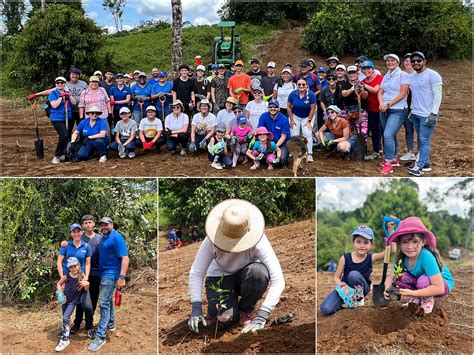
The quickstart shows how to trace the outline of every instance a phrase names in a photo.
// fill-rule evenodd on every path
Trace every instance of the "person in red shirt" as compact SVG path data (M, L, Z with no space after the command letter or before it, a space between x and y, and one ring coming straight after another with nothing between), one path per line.
M233 97L239 100L239 104L245 109L246 104L249 102L249 94L251 91L251 77L243 72L243 66L244 64L242 60L238 60L235 62L236 70L235 74L229 79L227 86L229 90L229 96Z
M367 100L368 124L368 128L371 134L373 152L365 158L369 160L380 158L381 138L381 129L379 103L377 95L379 91L383 76L374 72L374 65L372 61L367 60L361 63L362 72L366 77L361 82L365 89L361 94L362 98Z

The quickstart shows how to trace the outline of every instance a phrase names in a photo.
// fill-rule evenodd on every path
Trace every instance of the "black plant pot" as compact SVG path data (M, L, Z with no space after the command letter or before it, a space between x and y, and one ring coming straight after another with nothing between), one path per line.
M386 291L389 295L390 300L393 301L399 301L401 298L400 291L399 293L399 288L393 284L388 288L387 287Z

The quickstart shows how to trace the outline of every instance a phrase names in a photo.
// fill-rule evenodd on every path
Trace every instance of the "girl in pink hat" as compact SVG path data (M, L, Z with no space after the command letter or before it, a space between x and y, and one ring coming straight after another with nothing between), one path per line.
M277 164L280 160L281 154L281 149L272 141L273 137L272 133L268 131L265 127L259 127L255 132L255 142L251 142L247 151L246 155L255 162L254 163L250 170L254 170L258 169L262 160L266 161L268 164L268 170L272 170L274 168L273 164Z
M451 272L443 262L436 248L436 238L434 234L426 228L422 221L417 217L410 217L401 221L398 230L389 237L387 241L388 246L391 242L395 242L399 245L400 250L396 264L398 264L398 260L402 260L403 271L402 275L394 282L393 274L388 276L385 282L385 289L389 288L393 282L399 289L400 295L410 297L409 302L421 307L421 312L428 315L432 312L435 297L442 297L448 295L452 290L454 286L454 281ZM387 291L385 291L385 298L389 298Z

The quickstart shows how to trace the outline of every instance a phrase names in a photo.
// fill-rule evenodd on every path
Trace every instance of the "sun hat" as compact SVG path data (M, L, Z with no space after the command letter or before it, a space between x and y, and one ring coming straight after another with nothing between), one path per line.
M400 63L400 59L399 59L398 55L394 54L385 54L383 58L385 62L388 58L392 58L394 59L398 62Z
M89 82L95 82L93 81L99 82L99 80L98 76L94 75L89 78Z
M184 111L184 106L181 100L177 99L179 100L174 101L173 103L169 105L170 109L171 109L175 106L179 106L181 107L181 111Z
M113 220L109 217L106 216L106 217L101 218L99 221L99 225L102 224L112 224L113 222Z
M157 111L155 106L151 105L146 108L146 112L151 111L155 111L155 112Z
M70 73L75 73L80 74L81 72L82 71L78 68L74 67L70 69L69 73L72 74Z
M273 99L269 101L268 104L268 108L271 105L278 107L279 107L279 101L277 99Z
M276 68L276 63L272 61L270 61L269 63L268 61L267 68L269 67L274 68Z
M237 65L241 65L244 66L244 62L241 60L237 60L235 63L236 67Z
M348 73L353 72L357 72L358 70L356 66L352 65L348 67L347 66L347 71Z
M245 114L241 114L236 117L236 121L238 125L242 124L246 124L248 122L246 118Z
M123 113L129 113L131 112L129 108L127 107L122 107L119 112L119 116L120 115Z
M79 260L75 257L69 257L67 260L67 268L71 267L72 266L78 265L80 264Z
M339 64L336 66L336 70L340 69L344 69L342 70L346 71L346 69L345 65L341 64Z
M64 77L60 76L56 78L55 81L56 82L61 81L66 82L67 81Z
M368 60L364 61L361 64L361 68L368 68L366 67L374 68L374 63L372 61Z
M80 224L76 223L73 224L69 226L69 230L72 231L76 228L80 228L78 229L83 230L82 226Z
M330 57L326 59L325 60L326 64L327 63L331 61L336 61L339 65L340 63L340 62L338 58L339 57L333 56L331 57Z
M204 65L199 65L196 67L196 71L201 70L204 72L206 71L206 69Z
M352 234L353 238L355 236L360 236L364 238L369 240L373 240L374 239L374 235L373 230L369 227L365 225L361 225L357 227L356 227L353 233Z
M417 217L412 216L405 219L401 220L397 230L388 238L386 244L388 245L393 242L399 243L399 236L407 234L419 233L424 234L425 238L425 243L432 248L436 248L436 238L434 234L426 228L421 219Z
M329 105L331 106L327 107L327 110L331 110L335 112L340 115L341 113L341 111L338 106L334 105Z
M197 109L200 110L202 104L204 104L208 105L209 111L210 112L212 111L212 107L213 107L210 101L206 99L202 99L201 101L197 103Z
M226 130L226 125L223 123L221 122L217 124L215 130L217 132L225 132Z
M239 103L237 99L231 96L229 97L227 97L226 102L232 103L234 105L238 105L238 103Z
M258 127L255 132L255 137L258 137L258 135L268 135L268 137L271 141L273 138L273 134L267 130L267 128L263 126L259 127Z
M101 109L97 106L91 106L86 110L86 114L88 114L92 112L99 113L100 116L102 113Z
M255 246L260 240L264 234L265 222L263 215L259 208L247 201L239 199L229 199L221 202L212 208L206 219L205 228L207 236L214 245L225 252L241 252L249 249Z
M419 51L416 51L414 52L410 55L410 58L417 56L421 57L424 61L426 58L423 52Z
M290 74L290 75L292 74L292 70L288 67L284 67L281 72L282 73L286 72Z

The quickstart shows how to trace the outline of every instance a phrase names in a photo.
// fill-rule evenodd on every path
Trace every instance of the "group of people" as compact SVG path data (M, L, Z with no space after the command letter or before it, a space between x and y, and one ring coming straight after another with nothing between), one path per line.
M115 230L113 220L109 217L105 217L99 220L99 226L101 234L95 232L95 218L91 215L84 215L81 220L82 224L74 223L69 227L70 241L62 241L57 261L57 269L60 279L57 284L57 298L62 307L63 320L60 335L60 341L55 350L59 352L65 349L70 343L70 335L79 332L85 315L85 327L88 337L93 340L87 348L91 351L98 351L106 342L106 332L116 332L116 324L114 310L114 291L122 288L126 285L125 277L127 273L129 264L128 252L125 239L122 234ZM93 319L97 304L100 308L100 318L95 332L94 330ZM70 321L74 309L76 309L75 319L71 328Z
M399 160L415 162L408 172L418 177L431 169L430 161L431 137L438 119L442 93L442 79L438 73L426 67L425 55L418 51L404 55L404 72L400 67L401 61L397 54L384 55L387 71L384 76L365 55L358 57L353 65L347 67L336 57L326 58L324 66L319 66L311 59L303 59L295 69L290 62L281 69L281 75L276 75L276 62L268 61L265 72L261 69L259 59L250 60L251 70L244 72L244 61L238 60L228 69L222 64L210 66L211 72L207 77L205 65L198 64L194 73L186 63L179 66L177 76L172 81L167 72L152 68L150 79L145 72L137 70L131 75L107 71L104 79L98 70L89 79L89 85L79 79L80 69L72 68L66 77L56 77L55 88L28 96L31 101L40 95L49 95L50 118L59 137L53 162L57 164L66 158L64 151L74 151L78 161L89 159L97 150L100 162L105 162L108 149L118 151L119 158L134 158L136 147L159 151L165 144L169 152L181 154L207 152L212 167L220 169L253 160L252 170L257 169L261 162L267 162L269 170L276 164L286 164L288 159L287 142L292 136L301 135L307 138L308 162L313 162L313 146L339 151L343 157L349 159L356 146L356 135L371 136L373 151L365 156L367 160L378 159L383 151L384 160L381 164L381 173L389 175L399 164L396 134L404 125L408 151ZM414 130L418 134L418 155L414 154Z

